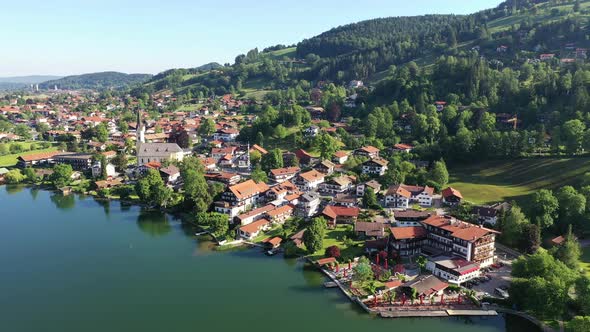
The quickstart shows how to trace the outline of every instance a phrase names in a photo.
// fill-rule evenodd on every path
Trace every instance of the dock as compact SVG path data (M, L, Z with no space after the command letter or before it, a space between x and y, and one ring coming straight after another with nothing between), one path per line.
M449 316L496 316L499 314L494 310L446 310Z
M439 317L462 316L496 316L499 314L493 310L452 310L395 310L389 311L383 310L379 311L379 315L384 318L393 318L416 317Z
M325 282L324 285L326 288L334 288L339 286L334 282Z

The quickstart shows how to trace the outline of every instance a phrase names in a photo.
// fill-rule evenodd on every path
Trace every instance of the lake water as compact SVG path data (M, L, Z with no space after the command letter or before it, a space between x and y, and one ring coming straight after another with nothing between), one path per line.
M236 331L396 331L479 332L506 331L537 331L535 327L517 318L492 317L488 318L403 319L391 320L372 318L361 311L336 290L323 288L324 276L312 269L306 269L302 262L275 257L271 258L254 249L225 252L211 251L212 244L205 239L195 238L193 229L168 216L158 213L147 213L135 206L123 206L118 202L98 202L89 197L65 196L27 188L1 186L0 192L0 331L12 332L29 331L59 332L118 331L195 331L199 330Z

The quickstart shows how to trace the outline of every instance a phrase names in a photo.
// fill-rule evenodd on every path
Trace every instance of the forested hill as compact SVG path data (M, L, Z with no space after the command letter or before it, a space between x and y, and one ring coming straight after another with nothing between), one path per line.
M137 84L143 83L150 79L153 76L149 74L128 74L117 72L101 72L70 76L67 76L60 79L47 81L40 84L40 88L45 89L52 89L56 87L59 89L93 89L100 90L113 88L117 89L130 87Z

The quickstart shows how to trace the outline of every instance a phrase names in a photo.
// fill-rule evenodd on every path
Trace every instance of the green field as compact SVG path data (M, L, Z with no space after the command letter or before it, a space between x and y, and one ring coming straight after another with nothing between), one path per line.
M459 190L467 201L477 204L515 200L520 202L533 192L540 189L556 189L565 185L577 185L580 178L583 174L590 171L590 158L547 158L543 159L524 159L509 161L495 161L466 166L449 167L450 177L449 185Z
M54 151L58 149L55 147L50 147L52 148L35 150L33 151L29 151L17 154L10 154L2 156L0 156L0 167L11 167L16 165L18 156L23 155L28 155L43 152L45 152Z

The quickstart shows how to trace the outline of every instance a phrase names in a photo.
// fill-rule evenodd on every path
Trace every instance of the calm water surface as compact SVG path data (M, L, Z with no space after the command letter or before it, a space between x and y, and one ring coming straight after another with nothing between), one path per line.
M276 257L268 258L255 249L226 252L211 251L212 244L205 239L193 237L194 230L166 215L146 212L135 206L123 206L118 202L98 202L89 197L63 196L28 188L2 186L0 190L0 331L10 332L29 331L59 332L82 331L190 331L203 330L232 331L394 331L481 332L504 331L536 331L535 327L516 318L495 317L491 318L409 319L388 320L372 318L361 312L336 290L322 288L323 276L316 271L305 269L301 262Z

